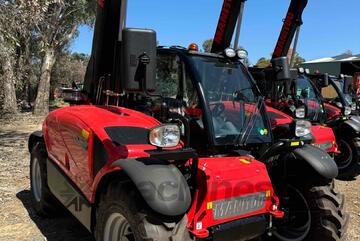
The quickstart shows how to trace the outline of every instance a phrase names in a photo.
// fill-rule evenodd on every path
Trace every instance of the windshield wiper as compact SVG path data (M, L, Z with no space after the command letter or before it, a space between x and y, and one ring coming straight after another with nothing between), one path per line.
M244 122L244 126L247 125L245 130L240 132L235 141L235 143L237 143L241 145L247 141L254 127L258 117L259 117L260 109L261 109L264 102L262 97L258 97L257 101L255 105L255 109L252 113L249 118L246 119L250 120L248 122Z

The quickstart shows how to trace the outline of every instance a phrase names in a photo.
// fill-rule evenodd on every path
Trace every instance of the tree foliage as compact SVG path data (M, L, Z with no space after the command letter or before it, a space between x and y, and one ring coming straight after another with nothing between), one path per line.
M92 25L94 20L96 0L0 0L0 86L2 91L0 91L0 109L6 109L10 112L16 112L17 106L17 102L20 100L34 101L30 97L35 95L28 96L32 89L39 89L38 94L39 100L35 101L41 106L39 113L46 113L50 90L50 84L50 78L56 78L52 72L53 67L56 63L57 57L61 55L61 61L65 67L65 59L63 55L69 56L67 49L71 40L77 36L78 32L78 27L83 24ZM72 62L72 56L67 59ZM82 72L83 67L77 69ZM57 79L51 82L56 83Z
M202 45L203 51L207 53L210 53L211 51L212 46L213 42L213 39L208 39L204 41Z
M297 66L305 62L306 60L302 57L298 54L300 53L296 53L294 59L295 66Z
M34 105L34 113L39 115L46 114L49 110L50 87L51 73L57 57L60 52L66 47L73 38L77 36L78 32L77 30L79 25L84 24L92 24L94 17L95 1L89 0L83 0L61 1L60 0L51 3L47 8L46 15L42 22L36 26L39 36L39 41L41 45L41 52L43 52L42 61L41 72L37 94L37 95Z
M64 51L59 55L55 65L51 74L51 85L54 89L58 87L65 86L70 87L73 81L78 84L82 84L84 79L85 74L88 62L90 57L85 54L76 53L72 53L68 51Z
M262 68L268 67L271 63L271 60L264 57L263 57L259 59L256 64L257 67Z

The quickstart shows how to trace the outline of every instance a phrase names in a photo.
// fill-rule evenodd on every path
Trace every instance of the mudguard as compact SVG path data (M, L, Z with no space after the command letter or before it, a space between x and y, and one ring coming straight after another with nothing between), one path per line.
M348 129L350 128L352 134L354 134L358 135L360 132L360 124L357 120L353 119L350 119L348 120L343 123L342 124L340 128L341 129Z
M305 145L304 147L298 148L293 151L294 156L305 161L318 173L325 178L329 179L333 179L337 177L338 175L338 168L335 162L331 156L327 153L321 149L310 145Z
M111 167L120 167L130 178L134 183L146 202L154 211L167 216L177 216L185 214L190 207L191 203L191 195L189 187L182 173L173 165L169 164L165 164L148 159L143 160L139 159L122 159L113 163Z
M360 124L360 117L358 116L351 116L350 119Z
M37 142L45 140L43 139L43 135L42 131L36 131L32 133L29 138L28 143L28 149L31 154L33 148L36 144Z

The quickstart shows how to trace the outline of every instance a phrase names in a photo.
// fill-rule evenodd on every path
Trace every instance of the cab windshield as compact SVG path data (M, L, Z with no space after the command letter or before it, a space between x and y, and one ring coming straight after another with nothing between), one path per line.
M321 121L323 120L325 112L320 94L317 92L309 79L303 76L301 76L296 80L294 92L294 97L303 104L307 107L306 115L306 119L312 121L316 122Z
M238 62L230 62L220 58L197 56L191 56L191 57L205 96L207 108L209 109L211 126L212 124L214 138L217 145L238 145L271 142L271 136L265 115L265 109L264 102L242 64Z

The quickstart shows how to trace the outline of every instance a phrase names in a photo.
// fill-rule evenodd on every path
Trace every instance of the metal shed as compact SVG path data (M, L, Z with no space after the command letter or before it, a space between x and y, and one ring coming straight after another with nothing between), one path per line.
M332 75L337 75L341 74L352 75L357 72L360 72L360 54L358 55L343 54L338 56L332 57L323 58L306 62L300 65L303 67L309 69L311 73L313 73L318 70L322 73L328 73Z

